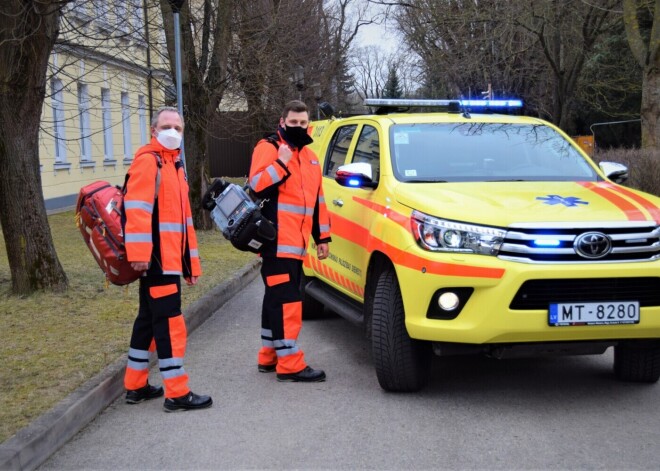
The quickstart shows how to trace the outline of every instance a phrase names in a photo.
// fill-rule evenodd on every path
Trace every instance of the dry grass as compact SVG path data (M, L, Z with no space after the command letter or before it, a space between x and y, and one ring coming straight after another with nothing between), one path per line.
M127 351L133 321L137 311L137 283L124 287L111 286L106 289L103 274L86 248L75 224L73 211L51 215L49 220L58 256L68 276L70 285L68 292L61 294L40 293L27 297L10 296L11 281L4 243L0 246L0 357L3 365L0 371L0 402L6 406L0 409L0 442L4 441L118 358ZM196 286L188 287L183 283L183 307L187 306L254 259L255 255L237 251L216 231L198 232L200 255L202 259L204 274Z

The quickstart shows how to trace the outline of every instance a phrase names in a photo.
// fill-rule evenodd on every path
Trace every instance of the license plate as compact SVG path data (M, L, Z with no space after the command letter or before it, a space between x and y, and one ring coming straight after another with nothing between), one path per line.
M617 302L562 303L554 304L550 304L549 309L549 326L601 325L620 324L639 324L640 316L639 302L635 301L619 301Z

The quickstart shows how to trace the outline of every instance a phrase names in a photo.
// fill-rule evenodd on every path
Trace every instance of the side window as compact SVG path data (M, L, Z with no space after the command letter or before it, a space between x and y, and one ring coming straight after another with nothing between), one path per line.
M335 133L328 149L325 164L324 175L334 179L338 167L344 164L346 160L346 156L357 127L357 125L347 125L339 128Z
M380 164L379 137L377 129L366 124L362 129L354 153L352 163L367 163L371 166L373 181L378 181L379 177Z

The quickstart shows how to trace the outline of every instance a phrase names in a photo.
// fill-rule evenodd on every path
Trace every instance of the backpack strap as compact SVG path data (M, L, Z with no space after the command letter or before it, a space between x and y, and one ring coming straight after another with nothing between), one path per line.
M265 140L270 143L277 149L279 149L279 137L277 134L273 133L268 135L264 137L264 141Z
M150 152L156 159L157 166L157 170L155 190L154 201L158 197L159 189L161 182L161 173L162 161L161 156L154 152ZM126 194L127 184L129 177L128 171L125 176L125 180L122 188L122 192L124 195ZM148 154L146 153L137 155L135 158L137 158L143 155Z

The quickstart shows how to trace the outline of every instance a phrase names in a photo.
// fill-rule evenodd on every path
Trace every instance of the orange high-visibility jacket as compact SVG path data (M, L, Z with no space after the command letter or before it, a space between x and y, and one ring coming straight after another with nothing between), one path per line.
M201 276L201 266L188 195L189 189L182 163L179 156L179 150L172 151L165 148L153 137L151 142L138 150L128 172L127 189L124 200L124 209L127 217L124 232L128 262L153 262L150 271L168 275ZM156 183L158 171L158 161L152 154L160 155L160 183L157 200L155 199Z
M318 159L314 152L304 146L301 150L294 149L291 159L286 166L278 157L278 151L273 144L264 139L257 144L253 152L249 178L249 185L259 198L267 198L262 209L262 214L277 226L277 237L276 244L266 244L261 256L275 256L285 258L303 259L311 235L317 244L330 242L330 221L321 185L322 173ZM280 146L286 142L278 135Z

